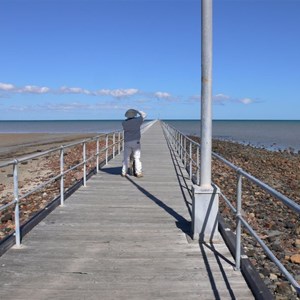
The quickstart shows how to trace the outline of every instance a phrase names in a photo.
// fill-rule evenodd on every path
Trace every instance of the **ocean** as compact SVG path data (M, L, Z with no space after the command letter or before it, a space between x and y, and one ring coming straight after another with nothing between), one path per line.
M0 121L0 133L98 133L105 133L121 129L123 120L55 120L51 121L45 120L40 121Z
M236 142L261 148L264 148L275 151L289 149L295 152L300 151L300 120L213 120L213 138L222 140L226 140ZM185 134L200 136L201 124L199 120L168 120L167 122L169 123Z
M267 120L263 121L259 120L213 120L213 138L232 141L273 150L293 149L295 151L300 151L300 120L295 121L273 120ZM121 129L122 120L64 120L62 121L0 121L0 133L97 133L104 133ZM200 136L200 129L201 125L199 120L164 120L168 123L172 125L185 134Z

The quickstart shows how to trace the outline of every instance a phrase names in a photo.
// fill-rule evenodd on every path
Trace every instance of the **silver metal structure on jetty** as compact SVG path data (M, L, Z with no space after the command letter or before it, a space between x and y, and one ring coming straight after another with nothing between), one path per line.
M0 278L0 299L7 299L140 299L253 299L253 296L240 272L234 270L234 261L229 251L223 242L211 244L195 242L190 239L191 182L185 168L168 146L161 127L158 121L144 133L142 139L142 159L145 178L126 177L120 177L122 156L118 155L89 180L60 207L55 210L23 238L21 247L11 249L0 258L1 273Z
M248 232L258 243L272 262L274 262L280 271L295 289L298 294L300 294L300 285L294 277L261 238L258 233L254 230L241 213L243 208L242 203L243 188L242 179L247 180L262 190L268 193L281 202L289 209L300 217L300 205L291 199L287 197L265 183L246 172L216 153L212 152L212 156L223 164L227 166L236 173L237 178L236 195L236 199L229 199L226 195L226 191L219 191L221 197L234 215L236 222L235 233L231 234L231 229L225 224L218 226L223 235L229 236L229 231L235 241L233 244L226 236L227 244L231 244L232 252L235 251L235 266L237 270L242 270L247 278L250 285L256 284L256 279L252 280L250 274L243 271L249 269L249 265L243 265L244 259L248 257L241 254L242 248L242 225ZM182 162L189 175L189 177L196 187L199 185L200 171L202 165L199 162L200 151L201 145L196 142L173 127L166 123L162 123L171 146L178 155L178 159ZM200 213L204 214L207 210L204 205L204 209L199 209ZM268 291L265 291L266 294L261 299L269 298ZM208 222L202 222L204 225ZM193 192L196 190L193 187ZM218 219L221 219L220 214Z

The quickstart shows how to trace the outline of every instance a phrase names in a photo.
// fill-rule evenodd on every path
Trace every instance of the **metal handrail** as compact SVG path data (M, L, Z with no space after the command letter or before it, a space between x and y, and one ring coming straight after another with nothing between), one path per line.
M0 212L14 205L15 205L15 234L16 246L20 246L21 242L20 229L20 219L19 202L22 200L55 181L60 180L60 205L64 206L64 179L65 175L83 165L83 186L86 186L87 175L86 172L86 163L96 158L96 172L99 173L99 156L101 153L105 153L104 163L108 164L109 152L112 148L112 157L115 157L116 154L120 154L124 147L124 134L123 130L118 130L98 135L93 137L74 142L41 152L25 156L5 162L0 164L0 168L11 166L13 167L13 178L14 200L0 206ZM60 173L46 181L33 188L25 194L19 195L18 172L18 165L22 163L54 153L55 152L60 152L59 158L60 162ZM71 166L66 170L64 170L64 153L65 149L74 147L79 145L83 145L82 150L82 161L75 165ZM96 141L96 153L86 158L86 144L93 141ZM141 131L143 133L151 127L156 121L155 120L142 124ZM105 146L101 150L99 147L100 138L105 139ZM111 136L112 143L109 143L109 137Z
M55 148L44 151L39 153L26 156L5 162L0 164L0 168L11 166L13 167L13 179L14 199L6 204L0 206L0 212L12 206L15 206L15 211L14 215L15 219L15 238L16 246L20 246L21 242L20 229L20 201L55 181L60 180L60 203L62 207L64 204L64 178L66 174L83 165L83 185L86 186L87 175L86 172L86 166L88 162L96 158L96 171L99 172L99 156L101 153L105 153L105 164L107 164L109 152L112 148L113 154L112 152L113 157L117 154L119 154L123 148L124 132L120 130L118 131L110 132L105 134L101 134L90 138L78 141ZM60 173L35 187L26 193L21 195L19 194L18 173L18 168L19 164L28 161L45 156L58 151L60 152L59 158L60 162ZM65 163L64 162L64 153L65 149L74 147L79 145L83 145L82 150L82 159L78 164L71 166L66 170L64 170ZM96 141L96 153L94 153L90 156L86 158L86 144L93 141ZM105 147L100 150L99 145L100 138L105 139ZM109 139L110 135L113 143L109 144Z
M245 178L276 198L295 212L300 215L300 205L291 199L285 196L268 185L235 165L216 153L212 152L212 156L220 161L236 172L238 178L237 185L237 198L236 209L221 191L221 194L226 203L236 216L236 250L235 261L236 269L240 271L241 252L240 254L241 244L241 224L245 227L252 237L257 241L268 256L277 266L291 284L296 290L299 295L300 293L300 285L291 274L275 256L270 249L262 240L246 220L242 216L241 212L242 206L242 178ZM197 180L195 180L195 175L192 173L193 169L191 165L196 162L192 158L192 153L190 152L191 146L187 147L187 142L197 147L197 153L200 149L200 144L194 141L169 124L162 122L165 133L169 141L169 143L179 156L189 174L190 178L194 183L199 185L199 173L200 167L198 162L196 166L195 164L197 174L196 175Z

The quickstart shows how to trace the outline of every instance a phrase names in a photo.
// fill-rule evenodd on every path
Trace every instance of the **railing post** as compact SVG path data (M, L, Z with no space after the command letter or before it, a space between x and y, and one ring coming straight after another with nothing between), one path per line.
M174 144L174 150L176 151L177 150L176 145L177 147L176 142L176 132L175 130L173 134Z
M176 134L174 129L172 133L172 137L173 147L176 152L176 141L175 134Z
M63 206L64 204L64 148L65 147L61 146L60 155L60 172L61 176L60 179L60 205Z
M192 180L192 143L193 142L189 141L190 145L189 143L189 154L190 158L189 163L189 170L190 180Z
M120 154L121 150L121 132L118 132L118 154Z
M96 172L99 173L99 138L98 136L96 143Z
M106 134L106 139L105 148L106 146L105 156L106 166L108 163L108 134Z
M115 156L115 131L113 134L113 159Z
M184 166L186 170L187 166L187 147L186 149L187 145L186 141L187 141L186 137L184 137Z
M236 270L240 270L241 249L241 221L240 219L241 215L241 211L242 191L242 176L239 172L239 169L237 175L238 175L237 190L237 194L236 213L236 255L235 259L236 263L236 267L235 265Z
M86 186L86 142L83 142L83 184L85 188Z
M15 209L15 238L16 246L19 247L20 247L21 243L20 230L20 221L19 204L18 185L18 160L16 159L14 160L13 171L14 190L14 197L16 202Z
M174 130L173 135L173 141L174 149L176 152L176 133Z
M200 148L197 144L196 148L197 146L196 154L197 152L197 170L196 168L197 172L197 185L201 184L200 183L200 158L199 160L200 154Z
M182 162L183 152L183 144L182 146L183 142L183 137L181 133L180 138L180 159Z

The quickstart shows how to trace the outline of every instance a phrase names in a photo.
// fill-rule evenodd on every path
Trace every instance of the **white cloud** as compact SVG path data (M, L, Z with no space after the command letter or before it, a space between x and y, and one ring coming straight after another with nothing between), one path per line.
M223 105L227 102L232 101L232 97L231 99L229 96L222 94L218 94L214 96L213 97L213 102L216 104Z
M0 91L3 91L17 93L23 94L21 93L44 94L48 93L65 94L79 94L96 96L111 96L117 98L128 97L133 96L139 93L139 90L134 88L126 89L103 89L96 91L92 91L79 87L71 87L63 86L56 91L47 87L41 87L33 85L27 85L23 87L18 88L12 84L6 83L0 83Z
M69 87L71 88L64 86L59 89L59 92L63 93L78 94L83 94L90 95L93 93L85 89L77 87Z
M6 83L0 83L0 90L8 92L20 93L24 93L43 94L48 93L50 92L50 88L46 87L40 87L33 85L27 85L23 87L19 88L18 88L12 84Z
M108 96L113 97L118 99L122 98L126 98L133 97L139 94L149 98L150 100L154 97L159 99L170 100L176 100L170 93L158 91L159 92L149 93L143 92L135 88L123 89L102 89L94 91L85 89L80 87L75 87L61 86L58 90L52 89L48 87L41 87L34 85L28 85L21 87L17 87L12 84L6 83L0 83L0 91L4 91L9 92L23 94L21 93L42 94L51 94L49 93L58 94L77 94L95 96Z
M41 94L45 94L50 92L50 88L46 87L40 87L32 85L27 85L22 88L18 89L17 90L18 93L24 93Z
M98 111L100 112L106 110L119 110L124 111L129 108L124 105L120 105L113 102L107 102L89 103L79 102L63 103L48 103L36 105L11 105L5 109L8 111L19 112L51 112L49 111L56 112L70 112L81 111L79 112L88 111L94 111L92 112Z
M256 102L252 99L248 98L242 98L244 99L239 99L239 102L246 105Z
M44 86L42 87L34 85L26 85L22 87L17 87L13 84L0 82L0 92L2 92L1 98L8 98L8 95L12 93L17 94L57 94L55 95L71 94L103 97L112 97L116 100L124 99L124 102L132 100L129 98L133 97L135 102L144 103L153 101L153 99L163 100L168 102L173 101L180 102L180 98L172 96L170 93L161 91L153 92L147 92L141 91L135 88L123 89L100 89L95 91L89 90L79 87L71 87L63 86L58 89L53 89ZM213 104L219 105L234 104L238 104L248 105L259 102L258 101L247 97L243 98L236 98L220 93L212 97ZM70 103L72 104L56 105L49 105L48 110L61 110L86 109L90 109L91 106L77 102ZM101 105L105 108L114 108L119 107L119 100L116 104L111 101L107 104L100 104L97 107L93 106L93 109L98 109ZM201 96L198 95L189 97L188 100L182 103L192 103L201 101ZM144 97L141 99L136 99L138 95ZM18 109L18 107L13 107L10 109ZM25 108L20 107L21 110Z
M117 89L113 90L107 89L102 89L95 92L96 95L99 95L112 96L117 98L126 97L132 96L137 94L139 91L140 90L136 89L130 88L132 89Z
M154 93L155 96L156 97L160 99L169 99L171 98L171 94L170 94L166 92L158 92Z
M238 103L246 105L258 102L256 100L249 98L242 98L240 99L234 98L230 96L223 94L218 94L214 96L213 95L213 100L214 104L224 105L227 103Z
M11 84L5 83L1 83L0 81L0 90L5 91L11 91L15 90L15 86Z

